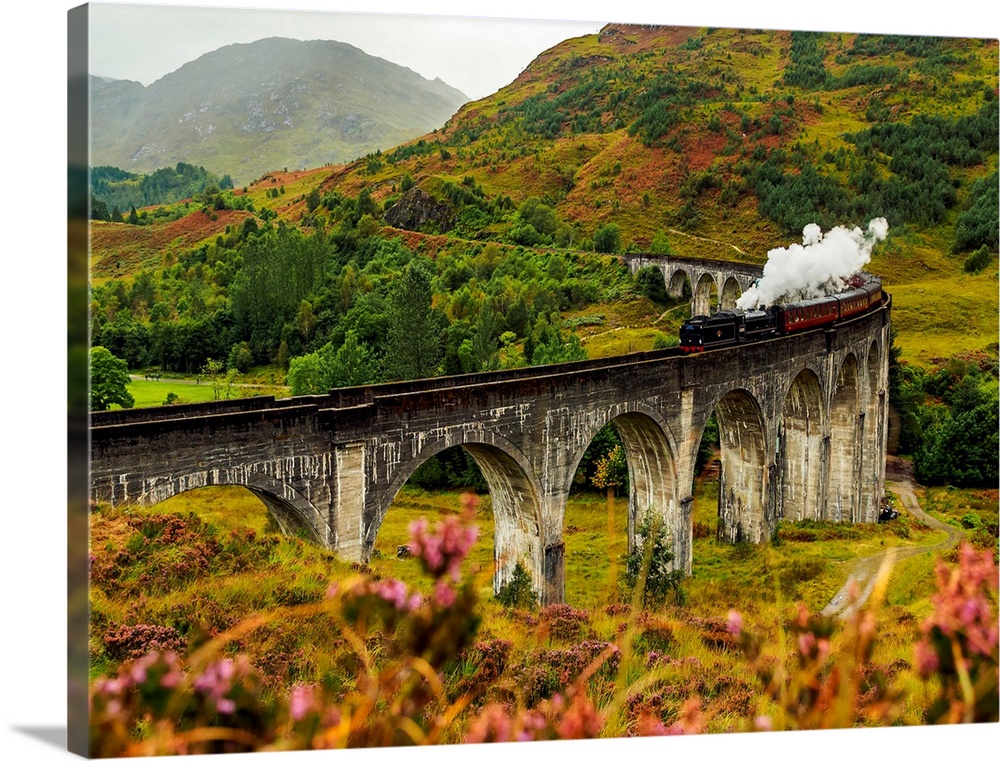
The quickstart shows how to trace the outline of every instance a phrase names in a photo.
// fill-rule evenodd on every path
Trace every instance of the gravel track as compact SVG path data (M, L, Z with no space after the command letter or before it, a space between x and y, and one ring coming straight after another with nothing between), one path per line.
M954 526L942 522L924 512L920 507L914 491L915 484L909 463L891 456L887 460L886 485L900 500L904 508L918 520L929 527L946 533L946 539L935 544L917 547L895 548L874 555L861 558L856 561L844 585L839 589L830 602L820 613L826 616L835 616L842 619L846 618L857 608L866 602L874 587L879 570L888 557L892 557L893 562L925 553L941 553L956 545L964 535L963 531ZM860 596L852 603L850 591L854 584L861 591Z

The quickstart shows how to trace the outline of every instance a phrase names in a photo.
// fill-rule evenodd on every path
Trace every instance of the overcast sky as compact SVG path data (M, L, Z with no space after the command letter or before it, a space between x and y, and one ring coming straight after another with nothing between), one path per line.
M490 95L512 81L542 51L567 38L595 32L603 25L599 22L490 19L472 17L409 15L172 6L91 4L90 49L91 73L149 84L203 54L235 42L245 43L275 36L304 40L325 39L349 43L370 54L409 68L428 79L439 78L475 100Z

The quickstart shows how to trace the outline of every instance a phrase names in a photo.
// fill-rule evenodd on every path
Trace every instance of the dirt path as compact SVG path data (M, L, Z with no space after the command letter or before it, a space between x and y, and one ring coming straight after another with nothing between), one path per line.
M734 244L733 244L709 238L702 237L690 234L674 228L668 228L668 232L701 241L714 243L723 246L728 246L741 255L746 256L748 255Z
M931 517L922 510L914 492L915 484L909 464L890 455L887 465L886 485L900 500L904 508L918 520L931 528L945 532L946 536L944 540L933 545L893 549L860 559L856 562L844 585L840 588L828 605L821 611L822 615L845 618L856 608L866 602L872 591L879 569L887 557L891 555L895 561L929 552L942 552L957 544L964 535L960 529ZM859 598L851 605L849 590L854 583L861 591Z

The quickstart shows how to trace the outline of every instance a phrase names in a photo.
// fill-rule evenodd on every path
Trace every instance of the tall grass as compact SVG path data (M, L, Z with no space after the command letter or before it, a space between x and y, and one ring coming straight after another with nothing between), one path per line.
M914 648L932 630L918 626L954 597L928 599L934 590L929 559L913 557L886 575L875 600L846 624L812 615L843 580L844 567L821 556L825 546L838 558L850 547L913 543L886 526L795 525L790 534L817 533L814 542L786 538L773 546L722 547L709 538L696 538L694 575L684 583L686 601L650 610L612 598L610 580L585 580L598 592L590 597L568 588L572 604L532 610L502 607L492 596L492 516L487 498L460 508L460 495L405 488L382 525L375 558L367 569L347 566L319 547L276 534L262 506L243 489L216 487L175 497L152 510L97 508L92 517L93 622L90 646L100 753L334 746L699 732L728 732L770 728L924 723L935 699L964 700L947 682L913 668ZM614 544L588 549L589 536L608 528L605 498L583 495L567 512L567 572L612 556ZM480 537L446 565L434 564L431 537L464 526ZM225 660L228 677L213 709L199 689ZM695 520L711 521L712 485L699 488ZM806 689L814 678L840 706L830 712ZM444 519L447 529L403 529L425 515ZM158 673L171 687L146 688L135 674ZM230 700L257 723L246 727L225 711ZM162 717L161 723L120 726L143 711ZM996 612L996 592L963 591ZM147 649L141 670L122 661L121 652L140 653ZM624 500L617 500L612 513L624 532ZM375 716L371 697L392 709ZM175 661L162 654L162 643L173 643ZM400 559L394 550L405 543L411 555ZM168 702L148 704L165 689ZM978 672L990 669L988 648ZM359 712L347 723L346 707Z

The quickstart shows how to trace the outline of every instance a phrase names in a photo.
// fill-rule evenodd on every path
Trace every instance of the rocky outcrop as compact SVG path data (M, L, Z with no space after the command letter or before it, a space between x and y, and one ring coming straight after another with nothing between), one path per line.
M437 200L421 189L415 187L405 192L401 199L384 213L384 221L393 227L414 231L420 231L430 222L434 224L437 232L447 232L455 225L455 210L448 204Z

